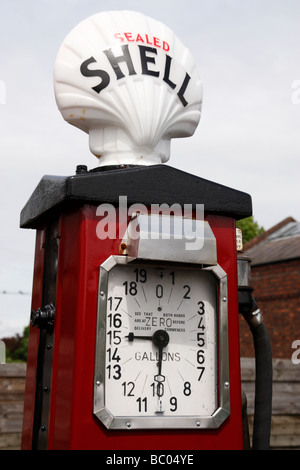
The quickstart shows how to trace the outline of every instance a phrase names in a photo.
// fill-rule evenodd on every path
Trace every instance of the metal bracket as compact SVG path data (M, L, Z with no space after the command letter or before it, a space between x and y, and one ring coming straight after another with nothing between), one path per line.
M138 258L146 260L160 260L174 262L181 262L206 265L207 266L217 265L216 240L214 235L207 221L191 219L178 216L174 216L158 214L135 214L130 221L120 246L119 254L126 255L133 258Z

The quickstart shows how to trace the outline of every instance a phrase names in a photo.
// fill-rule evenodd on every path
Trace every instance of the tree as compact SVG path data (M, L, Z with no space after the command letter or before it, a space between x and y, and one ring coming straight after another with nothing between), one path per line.
M254 219L252 215L250 217L237 221L236 226L241 229L242 229L243 235L243 240L244 244L265 231L263 227L258 224Z
M28 343L29 337L29 325L23 329L23 337L17 334L13 337L2 338L5 344L6 350L6 362L27 362Z

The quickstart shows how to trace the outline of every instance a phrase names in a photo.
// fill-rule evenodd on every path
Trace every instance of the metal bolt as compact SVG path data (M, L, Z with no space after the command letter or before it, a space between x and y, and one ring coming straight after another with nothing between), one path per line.
M99 380L97 381L96 382L96 386L100 386L101 382Z
M76 174L80 174L87 173L88 169L86 165L77 165L76 170Z
M48 429L47 428L46 425L42 425L40 428L41 431L44 432Z
M224 384L225 389L226 388L229 388L229 382L226 381Z
M198 420L196 423L197 428L198 427L200 427L200 422Z
M132 423L128 422L126 424L127 429L130 429L131 428L131 424Z
M223 302L227 302L227 297L223 297L222 301L223 299Z
M101 297L104 297L105 295L104 291L101 291L100 294Z

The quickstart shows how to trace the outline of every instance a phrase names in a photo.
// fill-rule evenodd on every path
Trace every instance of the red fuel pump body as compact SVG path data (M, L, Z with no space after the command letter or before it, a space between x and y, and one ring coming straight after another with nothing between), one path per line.
M157 165L150 167L118 168L95 172L87 172L67 178L44 177L23 210L21 216L21 228L36 228L36 242L32 302L32 308L35 312L30 330L22 441L22 449L37 449L158 450L243 449L243 439L239 339L239 325L235 221L252 214L250 195L202 179L164 165ZM177 429L141 430L108 430L93 416L93 396L99 266L111 255L119 255L119 248L128 220L111 219L111 224L116 224L117 239L99 239L97 235L98 214L96 209L100 203L114 204L117 209L119 195L127 195L128 204L141 203L149 206L153 203L182 204L204 204L204 216L211 228L216 239L218 263L228 276L228 327L230 394L230 415L218 429L188 430ZM50 304L55 305L54 321L51 312L43 317L44 307ZM48 194L48 200L43 202L42 194Z

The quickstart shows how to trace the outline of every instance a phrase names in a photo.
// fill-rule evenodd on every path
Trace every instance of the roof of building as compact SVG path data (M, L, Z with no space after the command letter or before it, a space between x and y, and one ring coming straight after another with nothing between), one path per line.
M267 231L256 237L247 243L245 245L245 251L252 261L251 265L259 265L289 260L297 258L300 258L300 223L291 217L288 217Z

